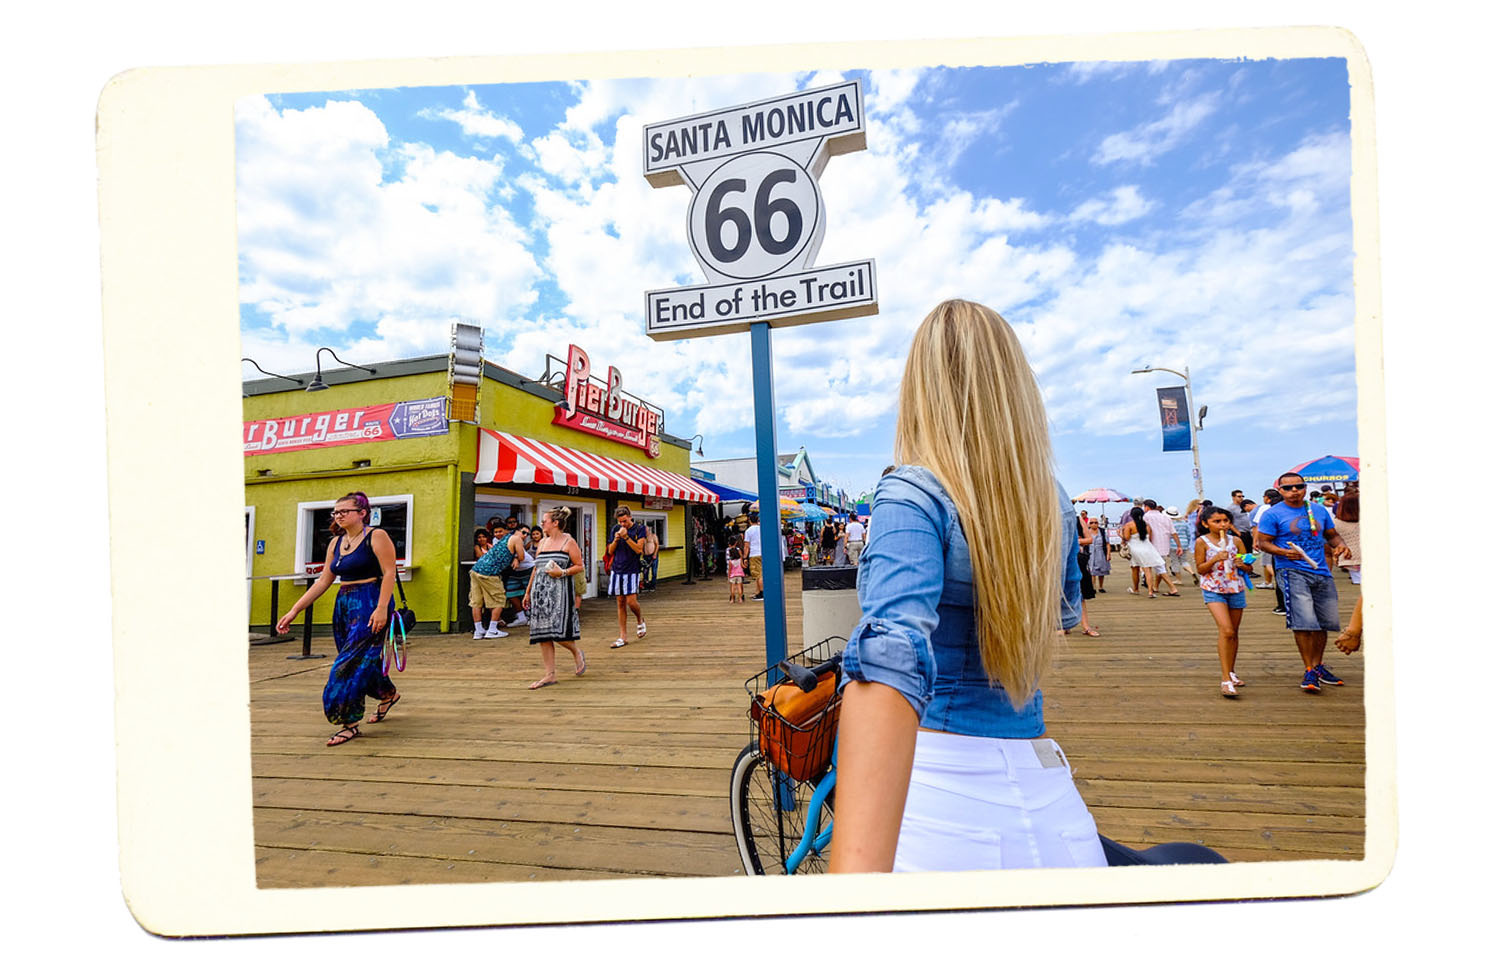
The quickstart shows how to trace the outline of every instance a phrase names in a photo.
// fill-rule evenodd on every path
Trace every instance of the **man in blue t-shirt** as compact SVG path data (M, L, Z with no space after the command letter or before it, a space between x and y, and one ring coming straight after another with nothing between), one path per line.
M642 552L645 546L646 525L634 521L632 511L627 507L621 506L616 511L616 528L607 545L607 551L612 557L608 593L616 597L619 637L610 647L618 648L626 646L627 608L637 619L637 638L643 638L647 631L638 599Z
M1306 670L1300 687L1306 692L1319 692L1320 684L1343 685L1322 663L1328 632L1340 630L1337 592L1327 562L1325 547L1332 551L1335 560L1348 551L1336 532L1334 520L1325 507L1306 501L1306 483L1298 473L1284 473L1276 482L1284 501L1265 510L1257 525L1259 550L1275 556L1275 578L1285 598L1287 628L1292 630Z

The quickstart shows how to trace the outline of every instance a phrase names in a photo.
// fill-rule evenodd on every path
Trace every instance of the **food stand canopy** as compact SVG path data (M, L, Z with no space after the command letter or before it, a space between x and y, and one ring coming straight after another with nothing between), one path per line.
M703 489L717 493L720 502L735 502L739 501L754 502L759 498L755 495L729 486L721 482L704 480L695 477L691 480Z
M1312 483L1331 483L1352 481L1359 478L1359 457L1326 455L1320 458L1305 462L1287 471L1301 475L1305 481Z
M664 497L692 503L717 503L718 495L680 474L489 429L480 429L478 462L474 480L476 484L495 483L534 484L577 487L594 491L608 491L645 496Z

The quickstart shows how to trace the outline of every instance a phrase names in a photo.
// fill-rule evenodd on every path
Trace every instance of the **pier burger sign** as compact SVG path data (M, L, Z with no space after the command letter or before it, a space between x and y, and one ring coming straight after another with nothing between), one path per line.
M659 457L663 414L659 408L621 390L622 380L621 371L612 365L607 368L607 383L593 377L590 358L582 348L570 344L564 370L563 400L556 403L553 424L639 448L651 458ZM548 355L549 374L553 358Z
M874 261L862 260L821 267L812 266L823 238L826 215L818 180L829 157L866 148L862 92L856 80L645 126L643 144L645 178L654 187L686 185L694 192L686 220L689 246L709 283L646 292L646 335L659 340L747 331L752 322L783 326L878 313Z

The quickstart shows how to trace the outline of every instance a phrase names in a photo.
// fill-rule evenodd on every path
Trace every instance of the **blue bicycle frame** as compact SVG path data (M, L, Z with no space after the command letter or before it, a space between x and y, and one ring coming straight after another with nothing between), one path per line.
M826 827L816 833L811 826L806 828L796 848L787 857L784 870L788 874L795 873L811 851L821 856L831 842L832 832L832 822ZM815 788L808 805L806 820L816 820L820 818L822 807L836 786L838 741L836 736L830 769Z

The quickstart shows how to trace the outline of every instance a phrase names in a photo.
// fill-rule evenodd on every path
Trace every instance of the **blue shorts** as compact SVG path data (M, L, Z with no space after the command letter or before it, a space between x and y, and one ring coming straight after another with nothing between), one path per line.
M1201 590L1205 603L1222 603L1233 609L1244 609L1246 605L1246 594L1243 590L1229 594L1222 594L1207 590Z
M1294 631L1320 631L1336 632L1340 630L1337 593L1333 578L1299 569L1278 567L1275 572L1276 581L1280 586L1286 605L1286 627Z

